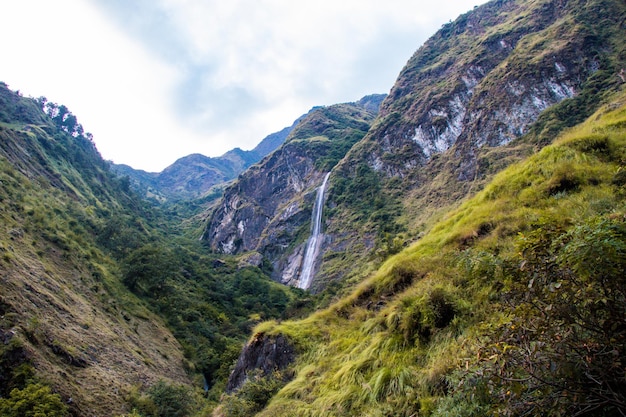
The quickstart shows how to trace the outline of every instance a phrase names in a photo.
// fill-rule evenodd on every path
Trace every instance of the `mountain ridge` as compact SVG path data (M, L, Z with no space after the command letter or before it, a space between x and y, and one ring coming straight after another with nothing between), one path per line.
M560 131L579 122L594 111L607 90L617 90L622 82L618 75L624 63L622 4L610 1L580 4L545 1L533 2L497 1L480 6L445 25L422 46L408 62L381 108L380 116L366 137L353 148L331 176L328 204L337 206L337 215L328 218L327 233L336 236L331 246L327 247L319 278L320 288L346 275L337 271L352 263L366 264L378 252L387 253L417 238L434 212L451 207L471 193L481 188L490 177L508 164L527 156L551 141ZM380 202L368 206L360 204L367 192L380 196ZM358 234L345 232L356 228L348 226L363 217L368 217ZM360 242L372 242L361 249L361 255L355 258L353 248ZM390 204L405 208L389 210L384 207ZM529 134L520 142L523 133Z
M314 108L297 123L283 145L261 162L240 175L237 181L227 188L221 201L208 222L202 239L208 242L215 251L232 254L253 251L257 263L266 258L273 266L273 277L280 282L293 284L298 281L299 271L304 254L305 234L308 230L315 191L328 171L342 158L352 145L365 135L384 95L367 96L356 102Z
M159 201L201 198L208 193L214 186L223 184L235 178L247 168L262 159L280 146L300 119L296 119L292 126L286 127L279 131L266 136L254 149L248 151L237 148L232 149L218 157L208 157L198 153L185 156L180 158L160 172L156 173L137 170L128 165L111 163L112 170L121 176L128 176L133 186L140 194L149 199Z

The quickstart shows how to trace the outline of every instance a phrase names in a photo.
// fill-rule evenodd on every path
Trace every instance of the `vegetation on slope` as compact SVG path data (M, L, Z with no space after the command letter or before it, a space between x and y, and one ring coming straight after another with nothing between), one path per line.
M168 379L189 383L183 364L181 349L162 322L124 288L115 262L107 253L107 246L101 243L113 221L124 229L129 242L137 243L145 233L141 204L128 193L123 184L110 175L94 146L66 108L18 96L2 84L0 91L2 118L0 125L0 214L2 226L0 237L0 275L2 279L2 315L0 328L3 336L1 388L7 410L29 414L17 403L28 402L37 396L46 401L55 399L41 385L49 384L62 398L74 415L89 414L111 415L124 410L124 395L132 384L155 381L161 375L168 375ZM121 233L107 235L106 244L112 246ZM45 104L48 109L55 109L49 116L42 111Z
M596 415L620 415L626 412L624 361L626 357L626 206L625 202L626 128L626 93L540 152L498 174L485 189L441 220L417 243L388 260L372 277L359 286L350 296L304 320L261 324L255 333L287 335L300 353L292 369L294 378L274 395L276 385L251 377L238 394L227 396L221 409L222 415L243 415L259 408L255 398L268 405L257 414L263 416L297 415L304 416L355 415L369 416Z
M74 116L63 106L19 96L2 83L0 90L0 253L0 274L3 289L0 300L0 393L2 410L21 413L18 403L38 398L56 408L57 393L68 406L58 410L61 414L110 416L122 413L132 405L145 415L174 415L159 411L159 398L178 398L176 406L187 404L191 414L207 403L199 398L204 384L214 401L224 385L228 371L251 327L261 319L286 318L307 306L303 293L273 284L264 269L250 267L240 268L235 259L205 255L206 249L195 239L186 236L177 213L159 211L141 201L130 191L128 181L114 176Z
M356 103L348 103L315 108L305 116L294 128L287 139L286 144L307 143L302 152L310 156L315 162L316 169L322 172L328 172L341 160L354 144L363 138L368 131L378 106L374 105L372 109L364 107L360 101ZM378 101L382 100L381 96Z

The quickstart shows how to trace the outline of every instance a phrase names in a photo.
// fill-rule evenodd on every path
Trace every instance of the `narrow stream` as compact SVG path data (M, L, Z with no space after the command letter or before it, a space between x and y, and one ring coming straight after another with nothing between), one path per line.
M301 271L298 283L298 287L304 289L308 289L313 278L314 266L322 239L321 228L321 224L324 201L324 196L327 183L330 173L327 173L321 185L318 189L315 203L314 204L312 218L312 226L311 235L307 242Z

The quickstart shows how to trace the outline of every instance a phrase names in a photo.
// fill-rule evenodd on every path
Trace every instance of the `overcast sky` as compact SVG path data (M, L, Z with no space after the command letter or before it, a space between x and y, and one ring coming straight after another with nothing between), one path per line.
M235 147L251 149L267 135L292 124L294 120L314 106L354 101L370 93L388 93L401 69L418 47L442 25L485 0L318 0L314 1L280 0L3 0L0 6L0 43L1 47L0 78L13 89L34 97L45 96L51 101L67 105L88 132L92 133L103 158L149 171L160 171L180 157L193 153L218 156Z

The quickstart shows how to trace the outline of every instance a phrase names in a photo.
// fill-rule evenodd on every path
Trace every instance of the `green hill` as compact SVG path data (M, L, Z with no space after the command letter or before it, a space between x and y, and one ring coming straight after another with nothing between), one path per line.
M160 395L175 395L177 405L188 407L188 412L202 408L201 393L204 386L215 400L225 384L228 372L252 326L262 319L286 317L307 306L299 301L304 295L273 283L260 268L238 266L237 260L205 255L206 250L195 240L178 233L177 217L157 211L133 194L127 180L116 177L100 156L90 138L66 107L21 96L0 84L0 275L1 283L0 306L0 415L24 415L28 410L19 408L22 400L63 405L73 415L113 416L128 412L133 407L143 411L158 408Z
M626 160L626 95L620 95L582 124L562 135L554 144L497 175L485 189L437 222L419 241L392 258L348 296L303 320L259 325L252 339L286 337L297 352L293 364L267 379L249 378L240 390L224 399L220 416L251 415L250 410L260 411L259 416L305 416L358 415L362 416L617 415L624 411L624 360L626 353L626 269L626 218L624 165ZM291 378L287 384L279 383L286 374Z

